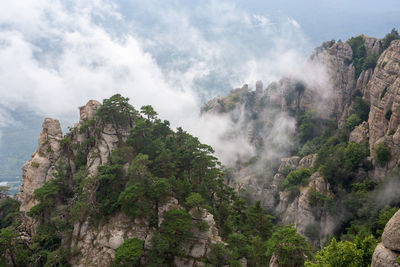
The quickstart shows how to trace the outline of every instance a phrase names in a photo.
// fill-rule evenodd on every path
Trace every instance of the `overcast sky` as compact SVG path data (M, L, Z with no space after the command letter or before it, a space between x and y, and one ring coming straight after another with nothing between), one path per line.
M145 104L152 104L163 118L171 120L174 126L185 125L185 120L194 119L201 104L205 100L248 82L252 87L257 79L262 79L266 84L283 76L304 77L304 62L315 46L326 40L335 39L346 39L361 33L381 38L393 28L400 28L400 2L396 0L368 1L285 0L263 1L248 0L244 1L182 1L81 0L77 1L49 0L2 0L0 14L0 129L13 124L12 110L28 109L39 116L48 116L61 119L65 128L77 120L77 106L83 105L90 99L101 100L117 92L129 97L137 108Z

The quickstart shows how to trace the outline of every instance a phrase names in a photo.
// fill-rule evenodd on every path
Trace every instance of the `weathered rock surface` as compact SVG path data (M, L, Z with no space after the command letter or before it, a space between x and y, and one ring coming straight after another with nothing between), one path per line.
M368 142L369 136L369 129L368 124L367 122L363 122L353 130L350 134L349 138L349 142L353 142L360 143Z
M25 163L22 169L23 172L22 177L22 182L16 198L21 202L20 210L25 212L30 210L37 202L33 199L33 194L34 190L43 186L48 181L53 178L53 175L55 170L56 162L60 156L60 142L62 138L62 132L59 121L54 119L46 118L42 124L43 129L39 137L37 150L33 153L32 158Z
M399 211L394 214L394 215L388 222L385 227L382 237L382 242L385 247L391 250L397 251L400 252L400 211Z
M343 124L344 120L348 115L350 100L355 88L355 69L352 63L352 49L347 43L337 42L330 47L321 51L317 51L312 55L312 59L323 64L327 67L332 86L332 90L330 100L324 103L324 107L329 117L338 121L340 126Z
M388 49L385 50L379 58L373 74L369 81L365 91L365 96L369 96L368 100L371 106L368 122L369 124L370 146L371 154L373 154L374 147L379 140L381 138L390 133L390 131L395 132L398 130L400 123L400 66L400 40L396 40L391 43ZM395 159L399 154L400 150L395 148Z
M392 217L388 222L385 227L382 237L382 243L379 243L375 250L373 255L371 267L395 266L399 266L396 261L400 254L400 209Z
M314 240L315 245L318 246L323 242L327 234L333 233L335 225L333 218L323 210L314 209L309 200L309 196L311 192L318 192L325 195L329 195L329 186L321 175L316 171L309 179L309 184L305 187L301 187L299 196L295 197L294 199L290 199L289 192L280 192L280 201L276 209L276 211L283 223L287 224L294 223L299 233L307 237L311 228L315 231L315 235L318 236L318 240Z
M57 120L46 119L43 124L43 130L39 138L39 145L37 151L32 155L32 159L25 164L23 170L23 181L18 194L18 198L21 203L21 211L27 212L36 204L32 197L34 190L41 187L48 181L53 178L57 164L62 161L70 165L72 173L76 171L77 163L74 159L78 153L86 158L86 171L90 177L97 174L99 166L108 162L112 151L128 138L130 131L129 126L116 128L111 124L102 124L96 116L96 112L100 105L98 101L90 100L86 105L79 108L80 114L80 120L70 132L63 139L60 124ZM93 224L90 217L83 221L79 221L74 224L72 234L65 233L62 242L63 247L71 252L72 258L71 262L72 266L111 266L115 253L115 249L123 243L125 239L134 237L143 240L145 250L151 249L151 239L155 229L149 225L149 220L145 218L133 220L122 213L117 213L104 222ZM194 237L185 246L188 257L175 258L177 266L205 266L202 262L213 243L221 241L213 216L204 210L200 217L193 216L194 222L207 223L210 227L202 233L194 226ZM165 213L173 208L182 208L174 197L170 197L158 210L159 225L161 224ZM27 233L29 239L35 232L36 222L29 217L25 217L21 226L22 231ZM85 190L95 190L89 185ZM89 195L88 202L92 201L93 196Z
M375 249L372 259L371 267L396 267L400 266L396 261L398 256L400 256L400 253L397 253L384 247L383 243L379 243Z

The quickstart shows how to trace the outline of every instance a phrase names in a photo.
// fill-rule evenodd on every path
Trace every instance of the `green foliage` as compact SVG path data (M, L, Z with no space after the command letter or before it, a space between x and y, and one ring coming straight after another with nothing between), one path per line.
M198 193L191 193L186 199L185 205L189 208L193 208L194 207L198 209L198 211L204 202L204 200L202 196Z
M149 105L146 105L141 107L141 113L146 116L147 116L148 121L149 120L153 120L157 118L155 117L159 114L153 109L153 107Z
M319 192L315 190L311 190L308 195L308 199L311 206L312 207L323 207L326 205L330 205L332 201L332 199L331 197Z
M44 263L44 267L65 267L70 266L67 259L67 254L63 248L60 248L56 250L47 254L47 259L45 265Z
M78 131L79 134L83 134L88 133L89 129L94 127L96 123L96 120L94 118L90 118L90 119L84 122L83 122ZM66 137L63 139L65 144L68 144L69 142L69 137Z
M361 123L361 119L355 114L350 115L346 120L345 123L345 127L350 131L352 131L355 127Z
M37 168L41 165L37 162L32 162L31 165L32 167Z
M9 226L14 222L16 221L19 215L19 209L20 203L16 200L12 198L8 197L7 198L1 201L0 202L0 229L5 228Z
M143 241L139 239L135 238L129 238L131 239L127 239L115 250L114 266L123 267L136 266L140 266L140 259L143 254Z
M365 39L361 34L360 36L354 37L352 37L349 41L348 39L348 44L351 46L353 54L353 63L356 71L355 74L355 78L357 79L363 69L365 59L366 55L365 43Z
M23 244L18 240L19 238L18 233L15 228L9 227L0 229L0 266L27 266L28 264L29 256ZM11 260L12 265L9 264Z
M392 41L395 40L400 39L400 36L398 32L394 27L391 32L386 35L382 41L382 50L383 50L387 49Z
M398 207L394 207L392 208L388 208L384 209L379 212L379 217L377 221L378 225L377 234L381 235L383 234L383 230L385 227L387 223L399 209Z
M377 244L377 242L372 235L362 240L357 237L353 242L347 241L343 241L337 242L335 238L332 239L329 245L324 248L323 250L319 251L315 257L316 263L309 261L308 260L305 264L306 267L328 266L349 267L355 267L370 266L372 255Z
M199 221L197 222L196 222L195 226L196 224L196 226L200 232L204 232L208 231L210 226L209 225L206 221Z
M385 143L381 142L375 146L375 151L374 158L377 164L378 165L382 167L383 167L388 163L391 158L391 149Z
M386 95L388 87L385 87L383 91L381 92L380 99L382 100L385 95Z
M181 248L182 244L190 238L194 234L190 231L193 227L191 215L185 211L180 209L174 208L165 213L163 222L161 223L160 230L161 238L168 242L168 249L172 252L180 253Z
M303 237L297 233L295 228L291 226L286 226L277 230L268 241L268 249L266 253L267 256L270 257L274 255L278 258L280 266L303 266L304 262L308 259L312 259L312 245Z
M211 250L208 254L207 256L209 263L216 267L222 267L227 265L230 257L230 252L225 246L223 243L216 243L212 245Z
M344 150L344 168L349 171L351 172L356 170L361 162L369 155L369 151L368 144L366 143L361 143L361 144L353 142L349 142Z
M368 104L363 100L361 96L355 96L355 97L353 100L353 107L351 111L350 110L351 114L355 114L359 117L361 121L368 121L369 111L370 113L370 108Z
M365 59L362 68L362 70L373 69L376 67L377 61L379 57L380 56L373 54L369 54Z
M317 159L315 165L327 181L334 187L341 185L348 188L351 183L354 172L363 161L369 154L369 150L366 144L359 144L352 142L347 144L336 137L332 137L322 146L317 156Z
M392 111L390 108L385 114L385 118L389 121L391 117L392 113Z
M122 97L120 94L116 94L108 99L104 99L102 105L97 111L97 115L103 122L108 123L112 123L117 130L121 126L128 126L133 127L133 121L137 116L138 112L129 104L129 98Z
M181 209L173 208L165 213L163 222L161 223L159 231L155 233L151 241L152 245L148 261L148 266L164 266L164 264L171 263L173 259L173 255L184 255L184 251L182 249L183 244L189 240L193 236L192 227L193 227L192 218L189 213Z
M311 175L313 170L305 168L301 168L300 170L292 170L282 182L279 186L282 191L292 185L297 185L301 184L304 186L308 183L308 179Z
M96 192L96 201L101 204L100 209L102 215L107 216L112 214L118 210L119 206L118 199L120 194L124 188L124 184L122 180L123 174L122 169L122 165L118 164L111 165L103 165L98 167L99 177L99 183L98 188Z
M123 146L121 147L116 149L112 151L110 161L113 164L120 164L122 165L126 163L131 162L134 156L134 151L132 147L128 146Z
M325 128L329 122L320 118L314 113L310 111L307 111L299 116L298 121L298 127L299 131L296 138L297 138L301 146L302 145L304 144L308 141L313 139L314 138L322 135Z

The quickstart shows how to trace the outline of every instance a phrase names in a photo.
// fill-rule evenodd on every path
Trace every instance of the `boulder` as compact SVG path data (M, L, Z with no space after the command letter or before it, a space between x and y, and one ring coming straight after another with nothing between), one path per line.
M382 237L382 242L385 247L391 250L397 251L400 252L400 210L394 214L394 215L388 222L385 227Z

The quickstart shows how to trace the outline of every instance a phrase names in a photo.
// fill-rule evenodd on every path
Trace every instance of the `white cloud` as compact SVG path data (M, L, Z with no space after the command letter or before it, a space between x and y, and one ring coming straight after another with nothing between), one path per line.
M304 68L305 57L301 49L307 45L295 20L273 22L261 14L252 15L225 1L208 1L191 8L181 7L177 4L158 1L135 1L135 11L144 12L151 22L141 22L142 16L128 18L113 1L103 0L75 1L51 0L5 0L0 11L0 130L6 119L2 116L4 108L11 109L27 108L45 116L60 118L64 126L70 125L77 120L77 107L86 103L90 99L102 100L117 92L129 97L136 107L147 104L153 105L163 118L171 120L173 126L183 126L190 129L205 142L217 145L214 135L234 126L220 118L193 124L198 118L201 95L214 96L215 92L207 89L210 83L215 87L226 86L225 91L246 82L252 83L261 78L268 82L286 75L305 77ZM218 154L237 154L238 146L223 144ZM230 141L243 147L244 154L252 152L244 138Z

